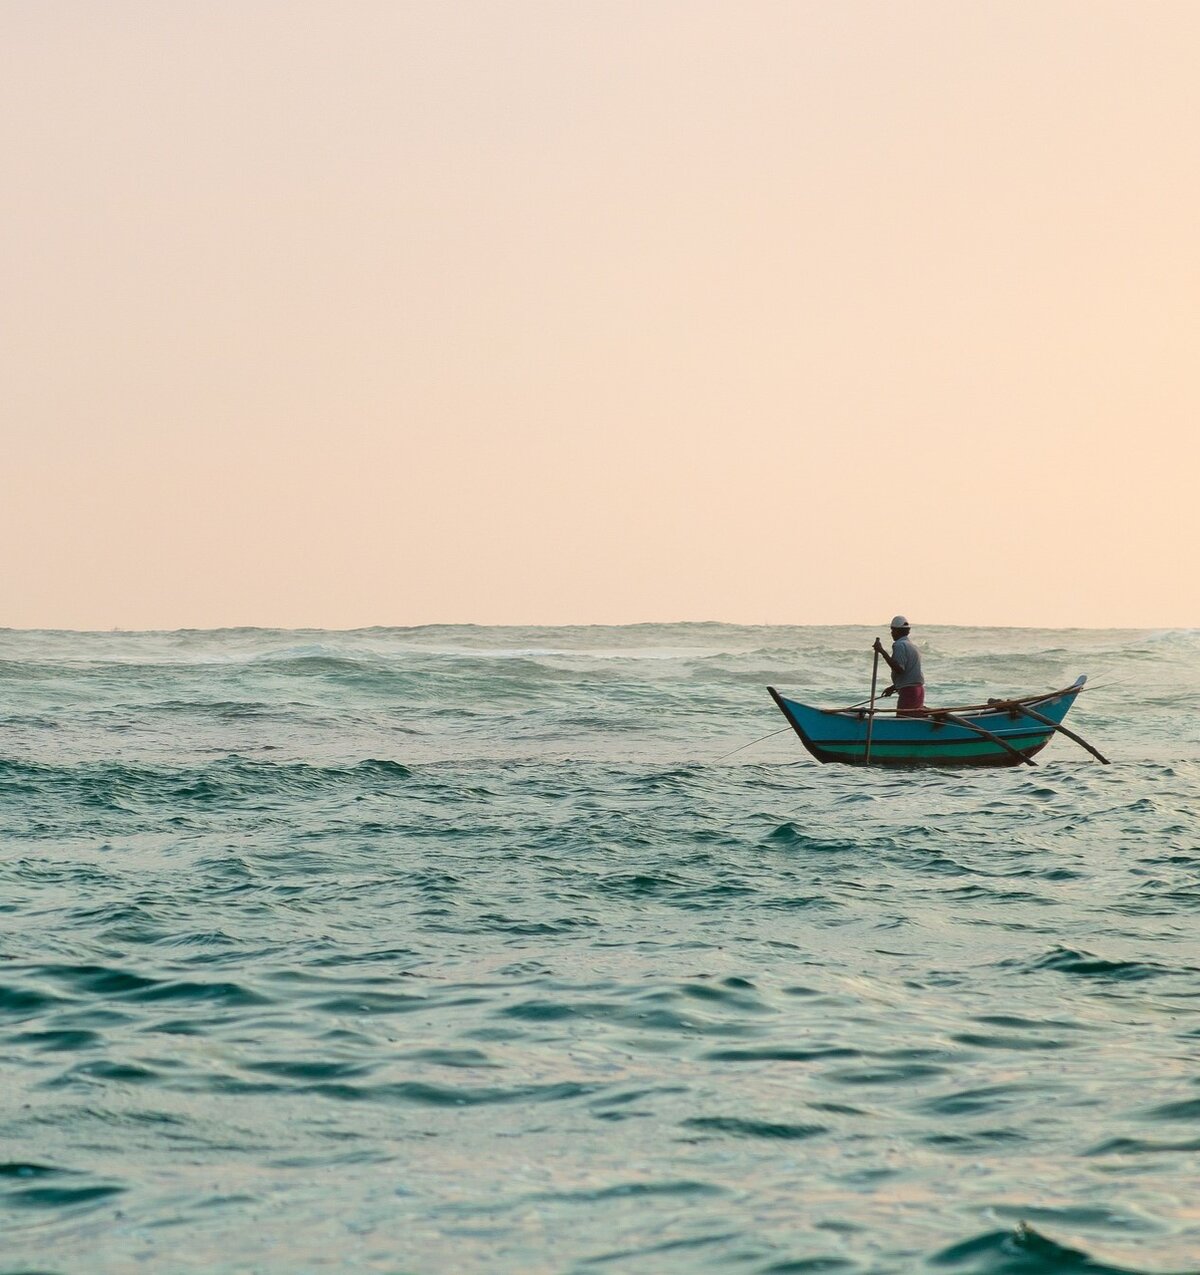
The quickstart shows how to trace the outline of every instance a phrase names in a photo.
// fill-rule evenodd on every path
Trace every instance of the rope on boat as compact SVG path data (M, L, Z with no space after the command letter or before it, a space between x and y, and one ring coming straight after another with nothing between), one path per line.
M761 738L738 747L733 750L714 760L713 764L722 761L740 751L762 742L779 734L790 730L793 728L789 725Z

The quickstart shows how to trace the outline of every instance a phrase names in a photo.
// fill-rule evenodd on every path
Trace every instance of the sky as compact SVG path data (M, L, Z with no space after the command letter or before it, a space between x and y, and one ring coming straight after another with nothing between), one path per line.
M609 623L688 620L879 624L899 610L919 624L1200 626L1200 74L1200 5L1162 0L980 1L552 0L195 0L0 0L4 72L0 79L0 536L0 626L82 628Z

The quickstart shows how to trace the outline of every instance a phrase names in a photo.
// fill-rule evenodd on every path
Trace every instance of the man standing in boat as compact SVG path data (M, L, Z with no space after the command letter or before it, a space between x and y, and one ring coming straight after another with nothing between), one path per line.
M924 710L924 682L919 649L909 640L910 626L908 620L902 615L897 615L891 620L892 654L886 652L880 639L876 638L873 648L889 664L893 677L893 684L882 693L884 697L898 692L897 716L921 716Z

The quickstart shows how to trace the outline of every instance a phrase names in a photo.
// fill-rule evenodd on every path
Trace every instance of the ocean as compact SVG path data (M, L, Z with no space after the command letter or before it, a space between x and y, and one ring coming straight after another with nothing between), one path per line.
M843 705L867 695L875 629L683 624L568 628L433 627L352 631L0 632L0 1272L550 1272L1153 1273L1200 1272L1200 632L917 628L932 705L1049 689L1091 677L1067 721L1113 760L1107 768L1059 736L1031 769L874 771L814 763L768 699L767 683L806 702Z

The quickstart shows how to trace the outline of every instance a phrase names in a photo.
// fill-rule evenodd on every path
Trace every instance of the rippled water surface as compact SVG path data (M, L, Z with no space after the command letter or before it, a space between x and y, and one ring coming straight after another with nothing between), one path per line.
M1108 768L1059 738L1030 770L886 772L816 765L788 732L718 761L729 750L783 726L764 684L816 703L849 703L867 692L873 631L683 625L604 629L481 629L125 634L0 633L0 1271L943 1272L1200 1271L1200 633L919 630L933 704L1051 688L1092 676L1068 722L1114 759Z

